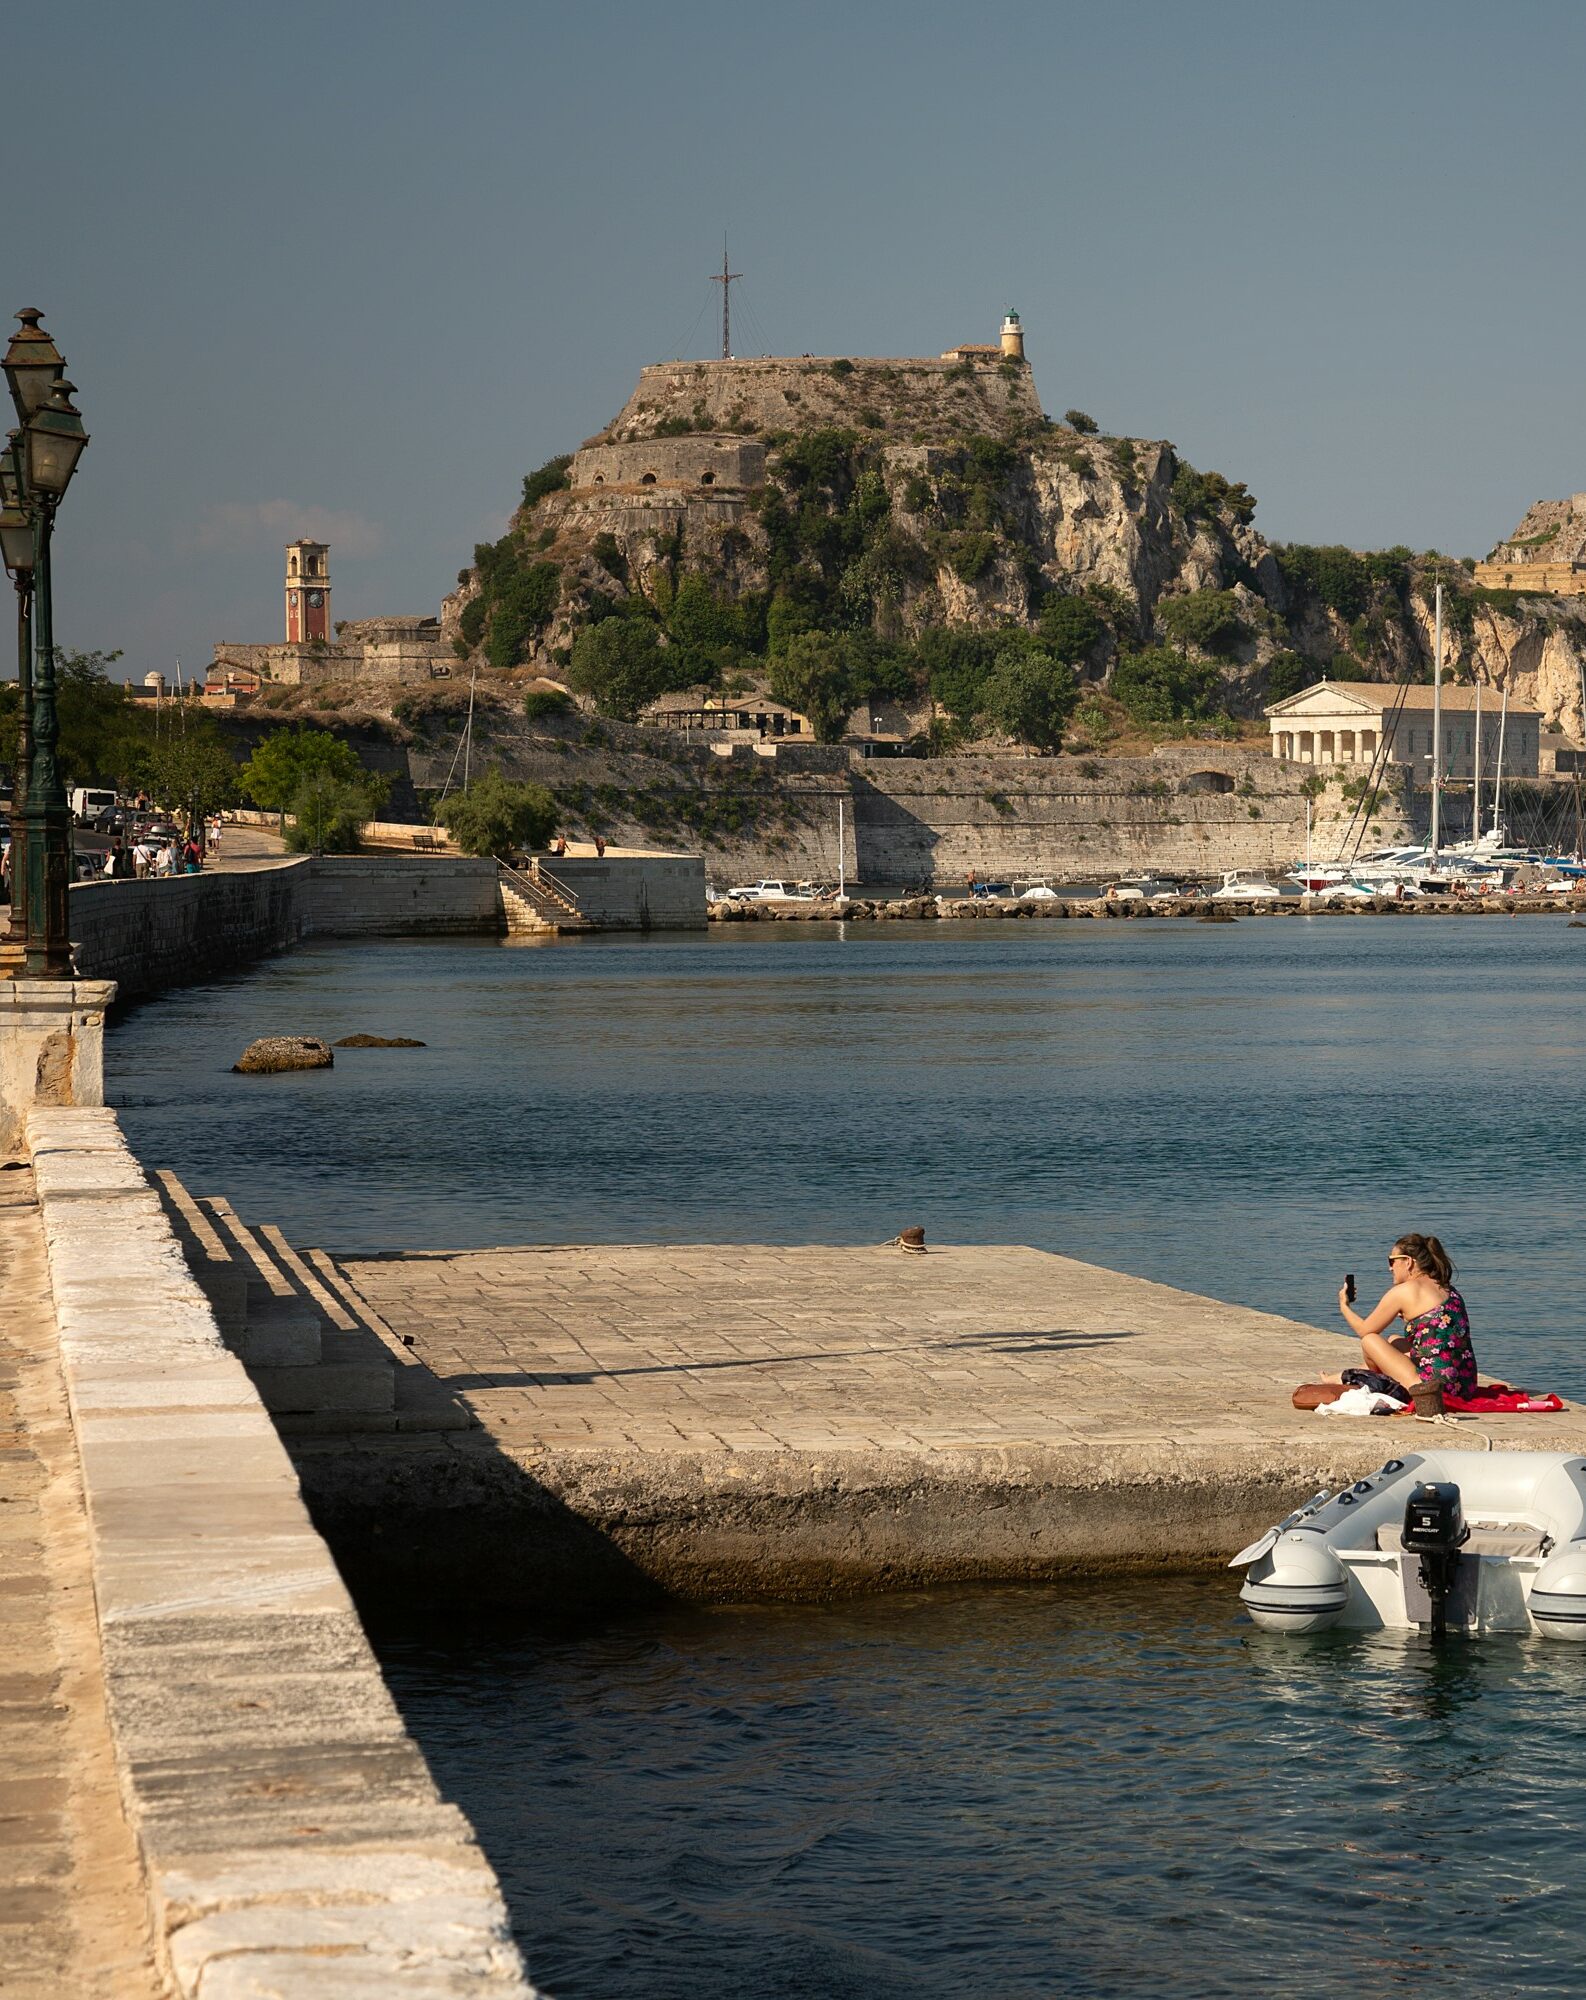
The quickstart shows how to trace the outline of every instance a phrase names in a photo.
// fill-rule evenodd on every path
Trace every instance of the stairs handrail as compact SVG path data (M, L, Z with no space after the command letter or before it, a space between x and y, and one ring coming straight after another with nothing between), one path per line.
M533 858L526 873L503 861L498 861L498 868L501 874L508 877L526 893L531 902L538 896L560 905L568 915L581 918L583 914L575 893L549 871L541 868L537 858Z

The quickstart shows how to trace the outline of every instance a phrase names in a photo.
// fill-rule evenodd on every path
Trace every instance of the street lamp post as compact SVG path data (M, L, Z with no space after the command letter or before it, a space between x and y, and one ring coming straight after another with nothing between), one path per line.
M19 709L11 803L11 861L9 926L1 951L8 973L22 970L26 946L26 832L23 818L31 759L31 659L34 540L33 523L21 504L20 432L11 431L5 451L0 453L0 554L12 576L17 600L17 666Z
M30 977L71 977L68 907L71 853L68 803L59 768L50 558L54 516L88 440L58 350L39 324L41 314L31 309L18 314L22 327L13 336L2 365L21 426L11 454L20 511L32 529L31 589L33 673L21 690L24 727L28 733L27 790L20 818L24 842L24 973ZM7 548L6 565L16 571Z

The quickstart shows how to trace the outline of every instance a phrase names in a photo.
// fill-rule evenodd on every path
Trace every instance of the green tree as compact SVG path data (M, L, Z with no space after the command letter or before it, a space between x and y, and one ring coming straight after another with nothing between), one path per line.
M1369 605L1374 577L1368 561L1342 545L1289 545L1276 547L1273 552L1291 594L1319 599L1323 605L1349 620L1357 618ZM1397 572L1390 566L1389 577Z
M497 570L486 634L486 655L493 668L504 669L520 663L531 642L548 623L560 599L561 578L558 566L551 562L538 562L523 568L513 568L503 576Z
M769 683L773 697L808 716L818 743L840 742L856 700L849 651L841 635L810 632L794 637L771 663Z
M484 776L445 802L445 823L451 839L467 854L509 860L523 849L545 846L559 819L558 806L550 791L540 785L515 783L504 778L498 766L492 766Z
M1022 646L1000 654L985 682L984 713L998 728L1044 752L1055 753L1061 746L1062 737L1078 697L1078 682L1071 666L1038 647Z
M1181 647L1192 646L1219 657L1228 657L1250 636L1237 596L1231 591L1204 589L1183 596L1160 600L1156 616L1171 639Z
M567 682L576 691L591 696L599 713L619 720L634 721L645 707L672 688L679 663L668 658L656 626L644 617L616 615L580 632L573 646Z
M1220 680L1215 664L1192 661L1169 647L1151 647L1122 657L1114 668L1110 691L1136 722L1162 724L1212 713Z
M1041 605L1038 622L1041 641L1054 658L1077 667L1086 660L1104 636L1106 627L1089 603L1076 596L1058 593L1047 598Z
M1077 409L1070 409L1064 412L1064 424L1082 435L1094 435L1098 433L1099 427L1094 419L1084 412Z
M153 739L154 719L149 710L131 697L124 683L111 679L108 670L122 656L120 652L56 650L57 714L60 732L58 754L63 780L69 785L98 783L125 789L137 781L139 767Z
M240 772L213 716L197 713L176 719L143 754L138 776L152 796L167 810L190 827L238 801Z
M1267 699L1274 703L1285 699L1314 684L1321 676L1321 671L1314 663L1295 651L1283 651L1274 655L1267 665Z
M572 460L569 454L554 457L523 480L522 505L525 510L532 510L540 501L551 493L565 489L570 485L569 470Z
M370 777L352 747L328 731L300 728L273 732L253 753L239 773L242 791L259 806L285 814L291 807L305 780L316 773L367 789Z
M291 800L291 819L284 836L288 851L312 853L353 853L359 849L361 828L370 815L368 795L362 785L320 768L307 772Z

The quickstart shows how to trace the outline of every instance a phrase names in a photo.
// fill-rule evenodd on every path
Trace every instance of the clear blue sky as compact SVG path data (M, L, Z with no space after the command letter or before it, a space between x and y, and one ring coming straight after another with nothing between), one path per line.
M1084 407L1107 429L1172 440L1194 463L1249 482L1269 536L1484 553L1532 499L1586 488L1578 332L1586 320L1581 197L1586 188L1586 13L1544 0L1520 13L1462 4L936 4L529 4L529 0L277 0L268 7L227 0L69 3L9 13L4 29L8 185L25 170L35 191L5 205L2 309L39 305L67 356L93 438L57 531L57 623L63 644L126 648L125 672L204 664L213 640L280 637L282 544L299 531L329 537L337 617L433 611L478 539L500 533L524 473L606 422L647 360L712 352L722 231L744 276L738 351L921 354L994 333L1006 305L1020 309L1045 408Z

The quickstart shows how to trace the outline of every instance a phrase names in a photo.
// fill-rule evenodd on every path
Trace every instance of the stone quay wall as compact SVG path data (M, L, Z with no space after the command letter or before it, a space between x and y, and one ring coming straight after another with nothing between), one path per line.
M706 927L705 864L701 855L679 855L636 858L553 857L548 866L555 879L573 891L583 915L605 930L700 929Z
M81 1473L108 1713L122 1796L141 1853L157 1958L177 2000L268 1994L299 2000L351 1994L532 2000L496 1878L460 1811L442 1799L396 1708L329 1551L311 1523L290 1461L240 1360L226 1348L155 1195L107 1109L38 1109L28 1134L65 1379Z

